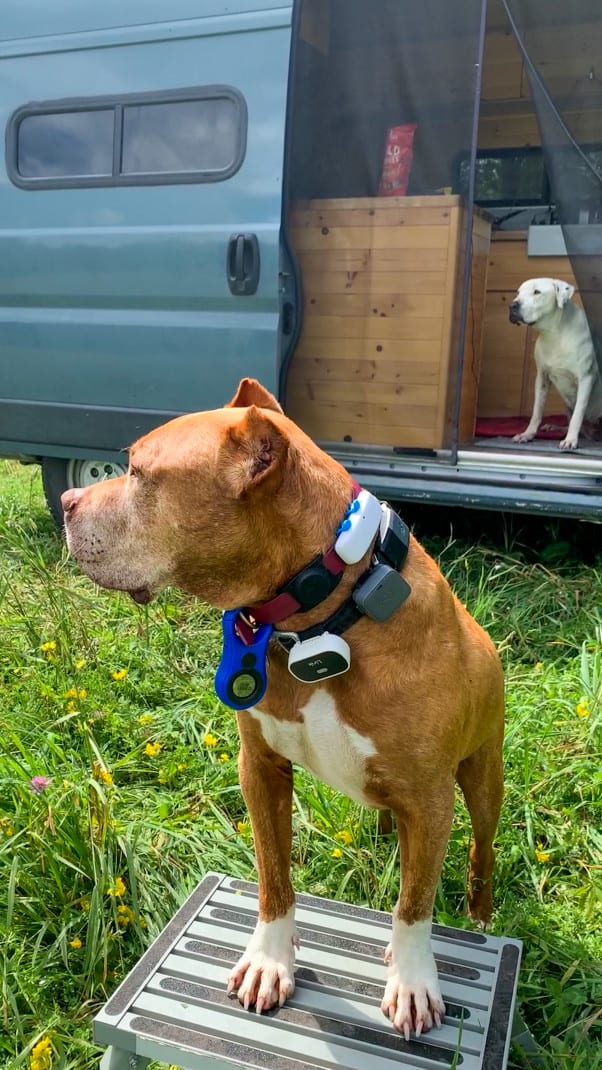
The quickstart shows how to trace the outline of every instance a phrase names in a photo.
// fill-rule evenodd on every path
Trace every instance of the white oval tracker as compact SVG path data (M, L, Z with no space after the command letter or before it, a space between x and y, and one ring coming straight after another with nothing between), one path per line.
M341 526L341 530L334 544L334 550L347 565L358 562L368 550L380 526L382 514L380 501L368 491L362 489L351 504L349 511Z

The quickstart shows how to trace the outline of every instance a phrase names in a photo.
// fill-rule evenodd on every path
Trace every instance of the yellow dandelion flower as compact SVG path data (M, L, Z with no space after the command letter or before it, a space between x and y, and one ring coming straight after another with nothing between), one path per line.
M206 733L203 738L203 743L208 747L215 747L219 739L212 733Z
M219 762L224 763L229 761L230 760L230 756L228 753L224 752L219 755L218 760Z
M76 694L76 697L82 700L87 698L88 694L87 690L85 689L79 689Z
M56 641L47 641L42 643L40 647L41 651L45 653L49 652L56 651L57 647Z
M70 945L69 946L74 949L80 949L83 945L82 946L82 941L77 937L76 937L70 941Z
M115 880L114 886L108 889L106 893L107 895L120 898L127 892L127 887L123 879L119 875Z
M77 706L74 700L69 700L66 708L68 713L76 713L77 711Z
M583 697L579 702L576 707L576 712L579 717L585 717L589 716L590 712L589 705L589 701L587 697Z
M131 908L125 905L120 905L117 909L117 921L118 925L125 927L135 919L135 913Z
M334 838L342 842L345 846L349 846L353 840L353 835L349 830L345 829L336 833Z
M342 849L337 847L331 852L331 856L335 859L339 859L343 857L343 853Z
M78 690L75 688L71 688L66 692L64 693L63 697L66 699L72 699L77 698L78 694Z
M154 719L153 715L149 713L146 713L141 715L138 719L138 723L143 726L152 723Z
M539 672L543 671L544 667L544 663L540 661L539 661L535 663L535 672Z
M75 663L75 669L79 671L80 670L84 667L86 663L86 659L82 658L79 658Z
M157 742L150 742L145 745L144 752L148 757L156 757L162 749L161 743Z
M105 769L100 769L98 775L102 782L108 785L113 785L113 776L109 770Z
M183 772L187 767L187 763L182 762L177 764L177 771L179 772Z
M48 1037L43 1037L33 1048L30 1055L30 1070L50 1070L53 1056L53 1049L51 1041Z
M550 859L550 854L543 849L543 843L538 840L536 848L535 853L537 860L541 863L547 863Z
M88 898L84 898L80 900L80 906L82 911L86 913L90 911L91 903Z
M238 821L236 826L237 832L241 835L245 835L249 831L250 827L248 822Z
M128 669L121 669L112 672L111 675L113 680L118 681L124 680L128 674Z

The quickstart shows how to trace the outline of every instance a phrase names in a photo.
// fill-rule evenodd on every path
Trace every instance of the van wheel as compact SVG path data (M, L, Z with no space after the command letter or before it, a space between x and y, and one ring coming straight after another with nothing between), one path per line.
M48 507L58 527L63 528L63 512L61 504L61 495L68 489L86 486L125 474L127 466L109 460L91 460L78 458L64 459L43 457L41 463L43 488Z

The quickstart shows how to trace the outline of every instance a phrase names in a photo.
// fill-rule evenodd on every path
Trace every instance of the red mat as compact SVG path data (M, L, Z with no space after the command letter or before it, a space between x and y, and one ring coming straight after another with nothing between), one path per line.
M501 417L497 418L477 418L475 433L475 437L504 437L511 438L525 430L529 421L528 417ZM567 419L565 415L545 416L543 422L535 437L539 439L558 440L562 439L566 433Z

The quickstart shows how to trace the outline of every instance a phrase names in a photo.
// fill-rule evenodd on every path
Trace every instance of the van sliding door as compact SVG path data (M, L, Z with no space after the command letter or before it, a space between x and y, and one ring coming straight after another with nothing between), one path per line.
M31 25L32 4L11 5L11 41L0 42L1 107L8 130L7 174L0 186L0 263L7 266L0 279L0 452L22 452L67 458L114 454L143 432L180 412L216 407L229 400L242 376L253 375L274 391L278 383L279 252L285 119L290 43L291 4L277 0L221 3L216 0L151 0L126 13L118 0L70 5L71 17L54 5L36 5L36 25Z

